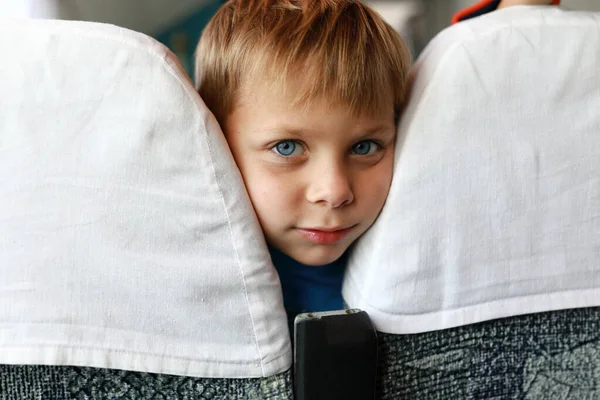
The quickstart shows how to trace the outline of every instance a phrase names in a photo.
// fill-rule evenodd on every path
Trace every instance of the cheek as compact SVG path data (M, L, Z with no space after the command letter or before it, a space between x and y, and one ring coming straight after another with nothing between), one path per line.
M367 212L377 215L383 206L387 197L391 185L393 170L393 159L389 158L388 160L382 160L377 166L361 176L361 182L358 187L365 189L360 189L360 193L364 196L363 206Z
M261 166L259 162L254 165L250 168L247 166L242 169L242 173L246 187L255 210L265 230L269 230L269 226L281 222L284 217L289 217L292 213L294 205L294 190L288 183L281 171L271 171L267 168Z

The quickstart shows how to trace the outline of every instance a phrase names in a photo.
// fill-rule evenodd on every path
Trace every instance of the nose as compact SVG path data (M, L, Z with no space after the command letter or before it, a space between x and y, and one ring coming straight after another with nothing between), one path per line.
M312 203L325 205L330 208L339 208L348 205L354 201L354 196L352 188L350 172L342 163L327 163L327 165L318 166L314 168L310 178L306 196L308 201Z

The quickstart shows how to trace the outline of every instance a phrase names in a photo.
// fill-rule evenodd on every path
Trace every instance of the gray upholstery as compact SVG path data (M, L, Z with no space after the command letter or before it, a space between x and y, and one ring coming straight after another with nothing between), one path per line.
M600 308L586 308L527 315L491 321L451 329L412 335L394 335L379 333L378 400L415 399L419 400L478 399L576 400L600 398ZM281 400L292 399L292 383L291 372L264 379L204 379L77 367L19 366L0 365L0 396L1 400L26 399L249 399Z
M271 377L259 379L214 379L150 374L127 371L63 366L26 366L0 365L0 400L64 400L113 399L134 400L157 399L161 400L174 399L220 399L279 400L292 399L291 371Z
M496 399L567 400L600 398L600 308L586 308L527 315L492 321L451 329L412 335L399 335L379 334L380 354L378 399L417 399L421 400Z

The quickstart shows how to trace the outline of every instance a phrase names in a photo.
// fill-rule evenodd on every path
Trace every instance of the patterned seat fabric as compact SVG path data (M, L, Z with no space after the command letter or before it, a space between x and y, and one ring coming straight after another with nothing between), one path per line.
M292 400L291 371L265 378L249 379L209 379L105 369L64 366L44 366L0 365L0 398L10 400L24 399L31 400L82 400L95 399L138 400L201 399L230 400L237 399L260 400Z
M600 395L600 308L585 308L526 315L496 320L444 330L410 335L379 334L380 354L378 399L415 399L432 400L463 399L521 399L540 400L559 399L563 400L598 399Z

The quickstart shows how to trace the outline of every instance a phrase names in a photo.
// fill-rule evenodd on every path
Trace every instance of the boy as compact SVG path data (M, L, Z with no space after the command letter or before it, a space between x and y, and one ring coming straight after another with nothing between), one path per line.
M198 45L196 59L196 78L200 94L221 125L240 171L270 248L273 261L281 279L285 306L291 321L298 312L343 309L341 288L345 262L344 254L354 241L372 225L383 206L391 183L397 118L406 94L406 79L410 63L409 51L399 35L379 15L357 0L230 0L220 9L207 26Z
M397 115L405 96L407 75L410 64L409 51L400 37L379 15L357 0L233 0L226 3L206 26L197 49L197 79L200 94L221 125L243 178L270 248L283 288L285 306L291 319L299 312L342 309L341 287L344 265L343 255L351 244L372 225L384 204L391 181Z

